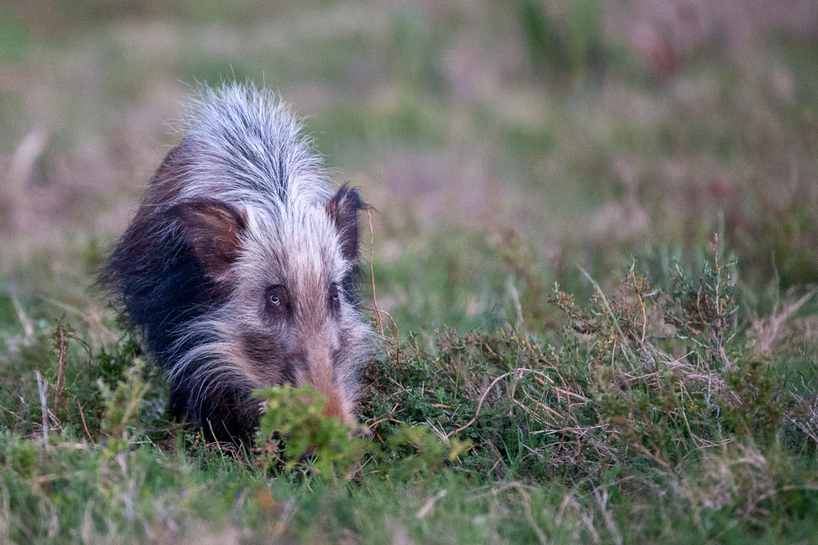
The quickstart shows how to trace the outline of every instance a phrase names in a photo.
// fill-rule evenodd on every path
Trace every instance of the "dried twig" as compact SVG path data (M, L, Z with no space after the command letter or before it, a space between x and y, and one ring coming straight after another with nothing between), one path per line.
M384 331L383 322L378 307L376 293L376 286L374 274L374 230L372 222L371 209L367 208L366 210L368 218L370 233L370 263L369 261L370 268L372 288L373 305L379 325L380 335L384 337Z
M84 407L79 404L79 401L77 401L78 409L79 409L81 418L85 432L91 442L93 442L93 438L90 433L87 426L84 416L83 408Z
M553 380L541 371L524 368L518 368L513 371L502 374L495 378L489 385L481 396L474 417L465 425L447 434L448 438L468 428L476 421L479 416L482 405L491 389L501 380L513 374L514 376L515 384L519 379L521 374L528 373L532 373L540 375L553 384Z
M50 445L49 440L48 408L47 407L47 390L48 384L42 377L39 371L35 369L35 374L37 381L41 405L42 417L42 426L43 440L47 449Z

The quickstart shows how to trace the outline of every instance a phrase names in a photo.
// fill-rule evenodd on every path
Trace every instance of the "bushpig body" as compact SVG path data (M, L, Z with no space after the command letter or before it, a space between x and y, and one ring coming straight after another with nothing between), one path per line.
M344 185L334 192L328 176L298 120L270 92L239 84L226 84L217 89L204 89L190 108L183 125L184 137L168 154L152 178L134 220L116 244L101 277L125 313L141 330L146 348L158 364L167 369L171 385L170 410L175 416L190 419L218 440L248 440L259 419L260 403L249 394L267 385L310 383L327 398L325 413L350 423L359 394L358 370L369 356L373 332L358 310L356 287L358 268L358 212L367 208L356 190Z

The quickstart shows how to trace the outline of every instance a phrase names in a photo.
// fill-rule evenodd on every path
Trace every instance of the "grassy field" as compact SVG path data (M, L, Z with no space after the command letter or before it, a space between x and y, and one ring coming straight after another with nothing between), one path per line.
M284 2L13 0L0 3L0 497L0 543L817 543L818 522L818 7L806 0L770 3L759 0L600 2L596 0ZM125 230L153 170L180 136L173 125L198 85L236 79L274 88L302 116L338 182L350 181L377 210L364 235L364 305L383 338L377 356L365 368L361 428L351 433L295 400L311 393L273 390L256 444L240 449L203 442L197 431L166 419L166 384L92 283L109 245ZM273 430L290 432L286 445L275 441ZM316 455L299 463L307 445Z

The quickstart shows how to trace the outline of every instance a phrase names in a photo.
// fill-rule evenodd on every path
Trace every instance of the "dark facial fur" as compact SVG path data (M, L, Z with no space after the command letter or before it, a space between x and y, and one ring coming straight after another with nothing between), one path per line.
M116 245L100 278L121 304L123 312L141 328L146 346L158 364L167 369L171 382L170 412L196 422L218 439L248 439L258 420L259 402L250 397L251 391L269 385L310 383L329 399L324 413L350 422L359 393L358 370L370 353L372 330L363 320L355 300L358 253L358 212L366 208L357 191L344 185L333 194L324 169L301 132L301 126L271 93L231 84L216 90L205 90L186 121L187 134L167 156L152 179L134 220Z

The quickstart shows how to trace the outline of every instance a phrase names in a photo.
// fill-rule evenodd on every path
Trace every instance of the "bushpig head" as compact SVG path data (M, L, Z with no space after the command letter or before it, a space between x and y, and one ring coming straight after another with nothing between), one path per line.
M269 385L309 383L328 399L324 413L350 423L359 393L356 369L361 353L365 352L371 330L363 321L358 310L355 290L359 247L358 212L366 208L357 191L344 184L326 205L279 206L276 210L260 209L255 204L241 208L218 200L204 199L180 202L169 208L168 213L191 249L216 293L206 299L223 303L185 326L179 344L211 334L209 343L182 351L180 362L170 370L175 385L182 380L195 386L195 392L181 384L179 389L195 403L235 403L235 389L246 392ZM188 411L210 414L208 407L188 407Z

